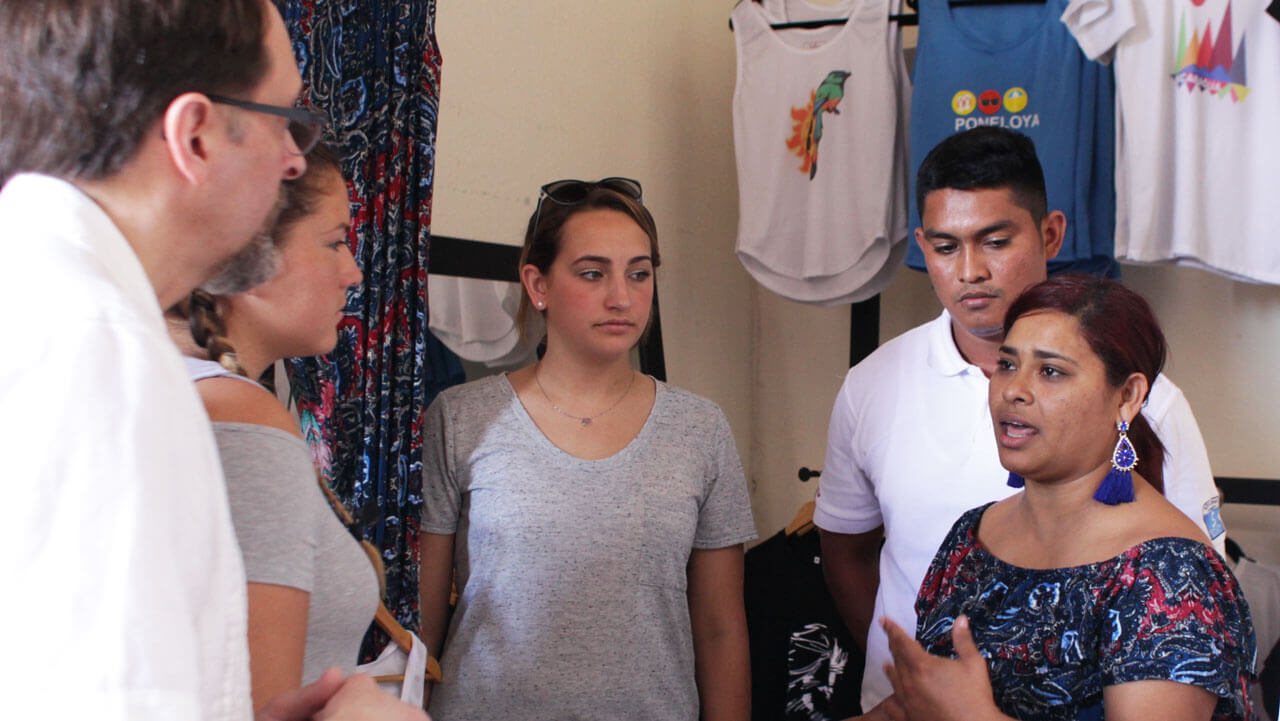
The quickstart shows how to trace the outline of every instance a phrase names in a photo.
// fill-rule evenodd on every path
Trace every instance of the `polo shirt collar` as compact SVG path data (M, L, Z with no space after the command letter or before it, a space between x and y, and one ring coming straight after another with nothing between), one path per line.
M938 318L930 322L928 332L928 363L930 368L945 376L956 376L971 372L975 372L981 375L981 369L965 360L959 351L952 334L952 325L949 313L944 309Z

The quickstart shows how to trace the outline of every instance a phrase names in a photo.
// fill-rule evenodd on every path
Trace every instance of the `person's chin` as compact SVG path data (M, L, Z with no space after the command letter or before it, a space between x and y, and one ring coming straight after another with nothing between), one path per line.
M968 332L976 337L986 340L997 340L1003 337L1003 326L988 327L986 326L973 328L965 328Z

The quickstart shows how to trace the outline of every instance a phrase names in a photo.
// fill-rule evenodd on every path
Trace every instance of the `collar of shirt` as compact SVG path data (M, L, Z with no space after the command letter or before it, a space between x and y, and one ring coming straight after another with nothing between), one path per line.
M986 378L979 367L968 362L961 354L952 335L951 319L949 313L944 309L938 318L930 322L928 330L929 338L928 363L930 367L945 376L955 376L965 374L979 378L985 382Z

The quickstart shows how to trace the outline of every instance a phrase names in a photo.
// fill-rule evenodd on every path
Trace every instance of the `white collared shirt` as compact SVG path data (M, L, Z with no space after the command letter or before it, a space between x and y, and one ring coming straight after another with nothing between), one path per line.
M911 635L915 632L914 602L926 571L948 530L965 510L1015 493L1007 484L1008 472L1000 465L988 402L989 381L979 368L963 359L954 342L949 314L945 311L936 319L892 339L848 372L833 408L814 519L821 529L846 534L864 533L884 524L886 539L880 558L878 591L869 635L862 693L862 708L869 709L893 692L882 666L892 659L880 620L887 615ZM1191 410L1180 389L1162 375L1157 377L1143 413L1167 448L1164 464L1166 498L1203 527L1215 523L1214 547L1223 554L1225 537L1217 517L1218 499L1203 442Z
M0 525L0 571L7 589L0 601L0 679L6 712L15 718L174 719L251 719L246 632L245 577L230 518L221 470L208 421L178 353L169 338L155 293L129 244L102 209L71 183L44 176L19 174L0 191L0 251L10 272L0 286L0 305L7 310L4 351L0 353L0 475L7 518Z

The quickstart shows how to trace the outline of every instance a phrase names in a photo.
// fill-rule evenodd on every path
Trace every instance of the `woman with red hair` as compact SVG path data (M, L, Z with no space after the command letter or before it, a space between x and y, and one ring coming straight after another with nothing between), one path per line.
M956 522L934 559L917 598L916 640L886 620L895 663L889 670L896 694L877 712L893 719L1134 719L1251 719L1247 690L1255 649L1253 626L1240 587L1200 529L1161 495L1162 444L1139 413L1167 355L1165 341L1147 301L1114 282L1087 276L1061 276L1035 284L1013 303L1004 320L1005 341L990 385L989 402L1001 462L1021 494L968 511Z

